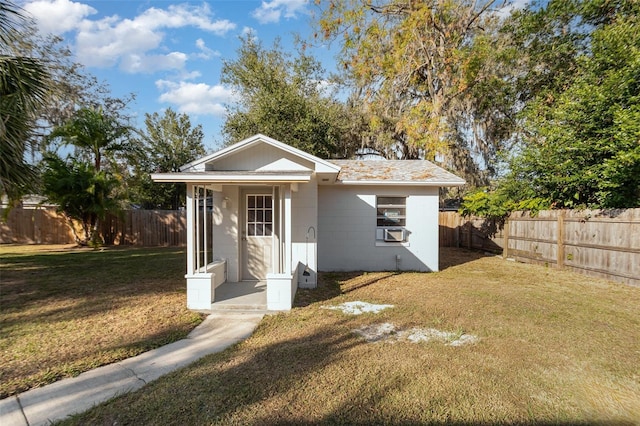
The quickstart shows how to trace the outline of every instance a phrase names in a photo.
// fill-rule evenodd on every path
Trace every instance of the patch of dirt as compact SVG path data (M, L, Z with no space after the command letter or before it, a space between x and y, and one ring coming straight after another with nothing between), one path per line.
M446 345L456 347L476 343L480 340L477 336L443 331L431 328L422 328L414 327L410 329L399 329L394 325L390 323L383 323L364 326L358 329L353 330L354 333L359 335L367 341L372 343L384 341L389 342L404 342L417 343L435 341L440 341Z
M353 315L359 315L365 313L378 313L383 310L389 308L393 307L393 305L388 305L380 304L378 305L360 301L355 301L351 302L346 302L339 305L333 306L321 306L325 309L336 310L341 310L343 313Z

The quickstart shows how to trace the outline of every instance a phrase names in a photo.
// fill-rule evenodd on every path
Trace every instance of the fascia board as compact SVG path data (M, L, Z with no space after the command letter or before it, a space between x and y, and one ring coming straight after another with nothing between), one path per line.
M152 180L156 182L173 183L178 183L182 182L186 183L193 182L233 184L236 183L291 183L296 182L303 183L311 181L311 174L291 174L263 176L247 175L240 174L236 175L231 174L221 175L198 173L156 173L151 175Z
M465 181L451 182L440 182L436 181L432 182L410 181L370 181L349 180L345 181L337 181L336 184L349 185L362 185L371 186L375 185L384 186L417 186L440 187L455 187L462 186L466 183Z

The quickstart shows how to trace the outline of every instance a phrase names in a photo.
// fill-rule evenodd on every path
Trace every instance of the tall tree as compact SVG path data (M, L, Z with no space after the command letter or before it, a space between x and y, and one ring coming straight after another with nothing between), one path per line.
M535 91L524 109L523 117L527 134L522 150L512 157L509 179L521 181L520 190L513 193L512 197L521 197L525 186L557 207L640 207L640 102L640 3L629 0L604 2L600 0L574 1L570 2L550 1L544 8L524 11L517 19L520 35L527 29L532 32L525 40L533 51L531 57L546 57L547 61L536 61L537 67L530 67L524 78ZM546 47L533 45L532 41L552 38L563 41ZM565 52L559 57L558 51Z
M133 201L139 203L146 208L172 209L176 210L184 206L186 201L186 186L182 184L162 184L152 183L149 173L179 172L181 166L206 154L203 142L204 135L201 124L193 127L187 114L178 114L169 107L162 115L155 113L145 115L145 121L146 131L141 133L138 139L141 156L133 191Z
M495 10L498 2L494 0L477 1L429 0L422 1L404 0L342 0L317 3L323 8L319 20L320 36L326 39L340 38L343 49L343 65L346 80L353 88L357 101L363 105L373 130L378 132L377 146L388 147L401 158L435 158L436 154L444 154L447 165L461 173L472 182L486 181L480 168L492 167L496 152L509 137L512 118L509 103L501 100L508 95L496 57L499 53L502 40L496 31L500 22ZM495 103L487 102L487 98L497 94Z
M553 0L540 4L534 4L514 14L504 29L520 54L518 68L514 69L514 85L521 107L520 117L522 128L520 144L508 160L508 172L497 184L496 192L488 194L476 193L467 199L468 212L475 213L474 206L485 210L502 211L529 206L550 206L560 208L619 208L640 206L640 31L640 3L632 0L578 0L566 1Z
M65 123L53 129L49 136L49 140L59 140L62 145L74 145L78 157L92 161L96 171L101 171L103 164L103 158L106 154L112 161L112 167L116 153L126 151L130 148L128 138L131 134L132 130L129 126L122 122L115 116L108 114L101 108L81 108Z
M277 40L271 49L266 49L250 35L242 39L237 59L223 63L221 82L231 86L237 94L236 102L228 107L229 112L223 129L227 142L231 143L258 133L262 133L313 154L325 158L345 151L341 138L345 123L342 105L325 93L326 82L322 67L317 60L300 49L295 57L283 51Z
M81 108L66 123L53 129L49 137L60 144L73 146L74 150L73 156L69 155L66 160L51 152L45 155L42 162L44 195L52 202L56 203L68 218L80 220L84 230L84 238L76 238L80 244L99 243L99 225L107 213L118 213L126 196L124 175L128 164L119 161L136 147L129 143L128 138L132 129L120 122L116 116L107 115L101 109Z
M35 169L25 159L25 154L33 140L34 132L39 111L46 102L50 83L49 74L45 65L37 59L22 54L24 45L23 36L27 22L22 10L9 1L0 1L0 196L6 195L12 200L16 200L23 194L33 190L36 179Z

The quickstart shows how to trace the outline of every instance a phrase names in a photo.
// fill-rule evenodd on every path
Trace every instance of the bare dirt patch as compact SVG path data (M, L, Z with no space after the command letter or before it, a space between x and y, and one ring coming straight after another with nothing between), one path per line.
M401 329L391 323L383 323L379 324L366 325L352 331L362 337L368 342L392 342L427 343L433 341L438 341L450 346L460 346L477 343L480 339L474 335L442 331L432 328L423 328L415 327L408 329Z
M392 308L394 305L382 304L372 304L367 302L357 301L353 301L349 302L345 302L339 305L333 306L322 306L322 308L332 310L341 310L344 314L353 315L360 315L364 313L371 313L375 314L380 312L385 309Z

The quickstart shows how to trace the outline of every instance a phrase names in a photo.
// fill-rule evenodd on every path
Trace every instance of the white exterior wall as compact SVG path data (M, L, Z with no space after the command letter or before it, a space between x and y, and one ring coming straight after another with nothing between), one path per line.
M315 285L315 273L317 269L317 241L318 235L317 208L318 186L314 176L309 183L298 184L298 191L292 193L292 271L301 264L300 271L301 274L307 261L311 269L314 273L312 277ZM222 192L214 192L214 210L213 253L214 259L225 259L227 263L227 280L232 282L241 281L240 248L238 233L239 222L240 186L224 185ZM308 252L305 246L307 232L310 227L314 227L315 233L311 230L310 234ZM226 207L222 207L225 197L227 198ZM306 278L309 282L312 278Z
M298 266L298 281L300 285L307 287L315 287L316 282L315 280L317 269L317 250L318 228L318 187L316 177L312 176L310 183L298 184L298 191L292 193L292 270L295 271ZM302 273L307 265L313 271L309 277L302 277ZM308 230L310 238L306 238ZM310 230L311 226L314 230Z
M314 169L313 163L300 158L268 144L262 143L223 158L217 159L213 163L206 166L206 170L236 171L239 170L256 170L265 169L276 170L276 167L268 167L272 164L284 164L285 170L293 170ZM284 158L289 161L283 161Z
M321 271L362 271L400 270L438 271L438 187L342 186L320 186L318 189L318 266ZM410 233L407 244L376 244L376 196L407 196L406 213L406 228Z
M213 249L213 253L214 259L225 259L227 270L227 280L233 282L238 282L240 277L238 228L239 224L238 210L240 203L238 186L222 186L222 192L214 192L214 198L213 202L214 208ZM229 199L224 204L225 197Z

